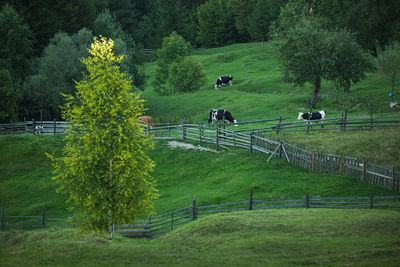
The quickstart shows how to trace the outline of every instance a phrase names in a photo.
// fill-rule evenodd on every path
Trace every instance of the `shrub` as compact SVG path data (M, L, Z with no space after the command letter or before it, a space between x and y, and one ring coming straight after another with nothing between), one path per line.
M199 90L201 86L205 84L205 74L203 68L201 64L197 58L190 57L186 57L181 60L173 63L170 68L169 73L169 86L174 93L178 92L182 92L184 93L189 92L193 92Z

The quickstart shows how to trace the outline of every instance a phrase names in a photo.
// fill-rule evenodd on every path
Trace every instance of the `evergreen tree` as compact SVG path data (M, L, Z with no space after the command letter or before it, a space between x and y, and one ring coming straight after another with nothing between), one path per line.
M170 35L174 31L185 39L187 40L190 38L192 29L190 29L190 24L188 20L189 13L182 5L180 0L156 0L153 19L154 19L153 24L155 27L155 33L157 37L157 43L160 44L163 38Z
M231 9L232 13L234 16L235 23L235 27L240 35L240 36L234 38L238 41L244 42L249 41L249 29L250 25L249 25L252 13L256 3L256 0L230 0L229 3L229 8Z
M28 73L31 61L33 57L33 47L32 34L28 26L24 22L21 17L15 9L9 5L5 4L1 9L0 14L0 69L4 69L8 70L14 82L20 84Z
M32 31L34 38L37 41L34 48L36 55L40 55L42 51L48 44L50 39L58 32L62 31L71 34L75 33L83 27L91 28L91 27L96 15L94 5L94 0L60 0L56 1L50 0L8 0L9 3L22 15Z
M141 128L137 118L144 113L143 101L136 94L132 93L132 85L130 77L120 71L119 64L123 61L123 56L115 56L113 52L113 41L104 37L99 40L95 39L89 51L90 56L82 60L87 69L87 74L76 86L77 92L76 96L67 96L67 103L64 107L64 118L71 123L66 140L66 145L62 156L54 160L56 175L53 179L60 184L59 192L68 194L72 206L78 213L79 221L84 228L96 230L108 230L111 237L113 223L120 224L132 223L138 216L146 214L152 210L152 200L157 197L150 173L155 165L146 152L152 148L152 144Z
M258 0L249 18L249 31L253 39L257 40L261 40L263 43L268 37L269 33L269 29L273 21L275 21L278 17L280 12L280 8L285 5L286 0Z
M9 123L11 120L15 122L17 119L18 106L17 106L19 94L12 81L11 76L8 70L2 67L0 70L0 123Z
M225 45L229 44L234 43L237 34L235 28L234 16L229 8L229 0L210 0L197 8L198 22L197 41L202 45L208 47L213 47Z

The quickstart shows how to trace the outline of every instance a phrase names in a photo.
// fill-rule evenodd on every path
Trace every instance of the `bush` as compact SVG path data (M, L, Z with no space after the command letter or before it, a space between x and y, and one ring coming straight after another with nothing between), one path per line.
M172 92L176 93L177 92L193 92L199 90L201 86L205 84L205 74L203 68L201 64L197 58L190 57L186 57L181 60L173 63L170 68L169 73L169 78L168 82Z

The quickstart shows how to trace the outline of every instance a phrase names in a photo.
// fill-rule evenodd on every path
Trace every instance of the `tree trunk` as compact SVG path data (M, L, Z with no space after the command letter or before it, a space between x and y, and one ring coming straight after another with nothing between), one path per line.
M321 86L321 82L322 81L318 80L314 83L315 87L312 99L310 103L310 107L313 108L315 108L315 105L317 100L318 94Z

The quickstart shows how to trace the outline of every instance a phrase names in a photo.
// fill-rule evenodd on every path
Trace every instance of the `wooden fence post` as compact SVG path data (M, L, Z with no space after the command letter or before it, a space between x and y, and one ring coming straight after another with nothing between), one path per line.
M199 122L198 128L199 126L199 141L201 144L202 140L202 126Z
M35 119L32 119L33 131L33 135L37 134L36 133L35 128L36 127L35 124Z
M5 213L4 200L2 200L1 216L1 231L5 231L5 215L4 215Z
M312 171L315 172L315 164L316 154L314 150L312 152Z
M253 132L251 133L250 134L250 151L252 154L253 150L253 138L254 140L253 136L254 132Z
M150 135L150 123L148 119L146 123L147 135Z
M344 132L346 129L346 125L347 117L347 113L348 111L346 107L344 118L343 125L343 127L342 125Z
M182 125L182 137L185 142L186 138L186 127L185 129L186 125L185 127L186 122L186 118L185 117Z
M395 169L393 165L392 168L392 191L395 191Z
M254 209L253 208L252 205L253 207L253 189L251 189L250 192L249 209L250 210Z
M310 205L309 198L309 194L310 193L306 192L305 201L305 208L309 208L309 203Z
M373 112L372 103L370 103L370 118L371 128L373 128Z
M366 179L366 160L364 155L363 157L363 165L362 176L362 180L365 181Z
M370 209L373 209L373 193L370 193Z
M174 214L173 210L171 213L171 230L173 230Z
M216 129L216 145L218 148L219 144L219 126L217 122Z
M197 218L197 207L196 198L193 199L192 208L192 220L196 220Z
M54 118L54 135L56 135L56 118Z
M45 225L45 207L43 207L42 212L42 226L44 229Z
M170 137L170 123L168 119L167 123L168 131L168 137Z
M340 174L342 177L344 169L342 168L344 167L343 156L342 152L340 152L340 163L339 161L340 167L339 166L340 170Z
M14 124L12 119L10 120L11 126L11 132L13 135L14 131Z
M282 120L282 114L279 119L278 125L276 129L277 135L279 134L281 122Z
M236 147L236 132L235 132L233 127L235 126L232 126L233 140L233 146Z

